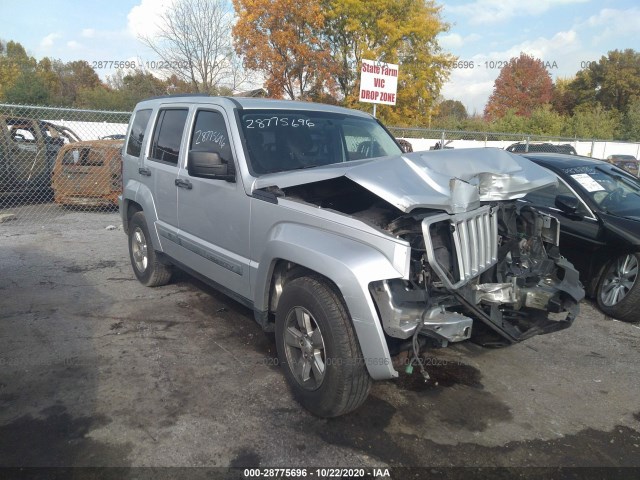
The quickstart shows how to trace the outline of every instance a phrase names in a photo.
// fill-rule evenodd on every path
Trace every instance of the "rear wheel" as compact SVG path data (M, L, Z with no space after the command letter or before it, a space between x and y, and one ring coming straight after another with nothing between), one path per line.
M636 311L640 306L640 288L638 276L638 268L640 264L640 253L626 253L612 260L607 266L600 280L597 291L597 303L601 310L608 315L624 321L637 321L637 315Z
M324 280L314 277L299 277L286 284L278 305L276 317L276 341L279 360L295 398L308 410L321 417L335 417L356 409L367 398L371 383L349 315L339 296Z
M139 281L146 286L152 287L164 285L168 283L171 277L172 271L171 266L161 263L153 247L143 212L136 212L130 220L129 229L129 250L131 263L135 274Z

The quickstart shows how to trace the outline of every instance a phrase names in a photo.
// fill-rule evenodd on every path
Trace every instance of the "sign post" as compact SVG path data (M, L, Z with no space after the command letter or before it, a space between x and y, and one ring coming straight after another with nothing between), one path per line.
M377 104L396 105L397 84L399 69L399 65L387 63L363 59L361 70L360 92L359 101L367 103L374 103L373 115L376 116L376 108Z

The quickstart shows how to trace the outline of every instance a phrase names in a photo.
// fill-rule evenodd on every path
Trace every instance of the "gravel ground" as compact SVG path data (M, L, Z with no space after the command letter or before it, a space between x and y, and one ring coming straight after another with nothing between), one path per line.
M317 419L304 410L293 400L275 360L275 347L253 321L252 312L187 275L179 273L170 285L152 290L137 283L129 265L126 239L116 214L58 211L53 220L26 222L14 208L19 220L0 223L0 466L11 466L290 467L294 466L505 467L640 466L640 326L607 318L586 300L579 317L570 329L503 349L484 349L468 342L430 353L428 369L438 384L425 384L417 374L375 384L367 402L356 412L334 420Z

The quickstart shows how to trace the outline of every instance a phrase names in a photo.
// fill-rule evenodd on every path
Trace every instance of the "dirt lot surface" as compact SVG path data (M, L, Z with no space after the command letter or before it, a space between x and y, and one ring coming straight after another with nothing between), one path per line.
M0 225L0 466L308 466L506 466L640 466L640 326L608 319L586 301L573 328L507 348L490 350L468 343L430 353L430 372L439 384L425 384L418 374L375 384L367 402L355 413L333 420L316 419L294 402L275 359L275 347L254 322L250 311L185 274L179 274L170 285L150 290L135 281L129 262L126 239L116 214L66 212L49 221L9 221Z

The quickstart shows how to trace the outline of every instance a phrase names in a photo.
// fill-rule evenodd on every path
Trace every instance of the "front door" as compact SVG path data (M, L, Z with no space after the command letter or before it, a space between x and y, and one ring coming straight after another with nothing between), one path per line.
M250 298L249 265L249 246L250 200L236 175L236 181L230 181L190 176L187 168L180 170L178 186L178 216L180 243L183 248L182 258L186 265L245 298ZM235 170L235 149L229 134L228 121L225 112L214 107L196 109L192 128L188 136L188 150L218 153L223 161Z

